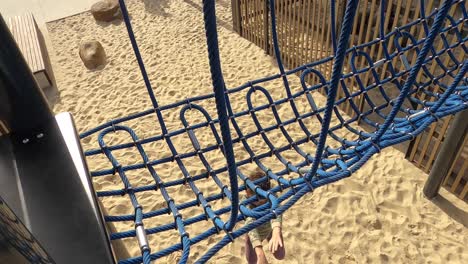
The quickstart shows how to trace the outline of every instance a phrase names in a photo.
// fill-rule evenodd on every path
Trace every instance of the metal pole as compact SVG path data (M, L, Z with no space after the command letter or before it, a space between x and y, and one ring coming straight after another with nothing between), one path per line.
M0 122L4 124L10 132L20 135L28 135L33 133L37 133L41 126L46 122L53 120L53 115L42 92L39 88L14 39L1 15L0 16Z
M437 196L439 190L456 156L457 152L462 146L463 143L468 131L468 109L455 115L455 117L446 135L440 151L435 161L423 190L424 195L429 199L431 199Z

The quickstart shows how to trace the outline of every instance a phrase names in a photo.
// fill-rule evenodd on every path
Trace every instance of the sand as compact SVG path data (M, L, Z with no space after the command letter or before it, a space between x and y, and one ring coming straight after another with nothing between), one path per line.
M371 159L358 173L342 181L319 189L303 198L284 214L283 232L287 255L283 263L466 263L468 259L468 231L466 227L466 213L456 220L422 195L422 187L427 175L407 161L402 153L389 147ZM112 119L151 108L150 104L123 22L96 23L90 13L86 12L47 24L53 46L50 51L60 97L54 108L55 112L69 111L73 114L79 131L83 132ZM162 106L188 97L206 94L212 91L199 1L182 0L136 1L128 1L135 31L158 100ZM273 59L256 46L231 30L230 0L217 1L220 24L219 31L222 65L228 87L235 87L250 80L276 73L277 69ZM90 71L85 68L78 55L78 45L82 39L98 39L104 47L108 56L107 64L101 69ZM211 259L212 263L245 263L243 252L244 241L240 239L227 246ZM140 120L125 123L135 129L140 139L162 133L153 114ZM131 214L134 210L126 196L100 199L109 215ZM149 237L153 252L169 246L180 239L175 229ZM153 191L136 195L146 212L167 206L161 196ZM94 186L97 191L122 189L122 185L117 175L94 178ZM187 186L177 186L168 190L177 203L193 200L193 194ZM164 180L181 178L175 163L166 163L155 168ZM196 260L222 236L214 236L191 248L191 261ZM170 151L164 143L150 143L146 148L151 159L170 156ZM114 153L122 164L133 164L141 161L135 148ZM135 171L128 175L133 186L149 185L153 180L143 171ZM102 154L87 160L91 171L110 168L110 164ZM163 114L170 131L181 127L178 109ZM285 97L281 82L274 81L265 86L275 99ZM186 135L173 138L178 152L186 152L192 149ZM206 196L220 192L211 180L196 183ZM146 228L172 221L172 215L145 219ZM186 228L192 237L211 226L211 222L202 222ZM191 175L203 172L200 160L184 161ZM124 239L124 245L132 256L140 255L136 239ZM122 132L105 138L110 145L129 141L129 137ZM208 159L215 168L223 166L225 162L220 153L214 152ZM235 110L245 109L244 93L231 99ZM256 130L253 122L247 118L238 121L245 132ZM88 149L97 148L96 136L82 140L83 148ZM261 138L255 138L250 142L255 150L267 150ZM196 134L204 146L213 141L211 133ZM204 210L195 207L181 211L184 217L197 215ZM115 224L116 230L122 231L134 229L131 221ZM278 146L287 142L279 133L274 132L270 135ZM162 259L162 263L174 263L181 255L176 253ZM213 115L215 111L212 99L201 104ZM289 107L283 107L279 110L281 117L292 117ZM260 114L261 123L267 125L271 120L266 112ZM193 124L204 120L198 113L189 117ZM307 127L316 132L320 129L318 122L309 122ZM300 89L298 78L291 77L292 89ZM236 159L246 157L245 151L236 147ZM280 169L278 161L270 160L265 162L274 169ZM293 160L298 158L296 153L285 152L285 158ZM299 129L288 129L296 139L301 135ZM228 204L225 200L213 203L215 209ZM305 102L298 110L303 114L307 109ZM319 95L313 95L323 104L324 98ZM268 254L270 263L278 263ZM314 154L314 148L310 145L310 152ZM220 175L222 179L226 182L226 175ZM256 98L256 103L265 102Z

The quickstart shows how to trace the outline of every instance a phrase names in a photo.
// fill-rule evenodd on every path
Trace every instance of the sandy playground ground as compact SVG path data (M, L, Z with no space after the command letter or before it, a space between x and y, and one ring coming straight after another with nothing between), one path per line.
M284 214L283 232L287 255L283 263L468 263L468 229L422 195L422 187L427 175L408 162L400 151L389 148L374 157L355 175L340 182L321 188L307 195ZM61 98L54 108L55 112L70 111L75 118L79 131L83 132L112 119L151 108L151 103L147 95L123 22L96 23L90 13L86 12L47 24L53 46L49 49ZM127 0L137 39L159 102L163 105L189 97L206 94L212 91L206 51L200 1L182 0ZM273 60L259 48L232 31L230 0L218 0L217 7L222 64L226 82L229 87L235 87L250 80L276 73L277 69ZM78 45L82 39L95 39L101 42L109 59L103 69L92 71L86 70L78 55ZM223 249L211 259L212 263L245 263L243 253L244 241L241 238ZM126 196L101 199L109 215L132 214L134 209ZM149 237L153 252L167 247L180 240L176 229ZM141 139L157 133L154 115L130 124ZM137 196L145 211L166 207L162 198L153 192L143 192ZM106 176L94 179L96 191L122 189L118 176ZM196 260L222 236L214 236L192 247L190 261ZM194 195L185 185L169 190L177 203L192 200ZM147 148L149 157L170 156L169 149L160 142ZM131 164L140 158L135 150L126 150L115 154L122 163ZM91 171L110 167L107 160L103 155L88 160ZM164 115L170 130L181 127L178 110ZM134 187L152 183L148 175L129 173L129 177ZM171 163L158 167L158 173L167 180L179 171ZM273 82L266 86L275 99L286 96L280 82ZM171 221L172 215L145 219L145 226L150 227ZM140 254L136 239L125 239L124 244L132 257ZM173 139L179 152L191 150L187 137L178 137ZM208 221L189 227L188 232L193 236L213 225ZM196 183L207 194L219 191L213 182ZM199 162L185 162L189 172L197 174L203 170ZM219 152L209 157L211 164L223 166L225 161ZM82 141L84 149L97 148L97 142L94 136ZM114 227L119 231L131 230L134 222L121 222ZM201 208L190 208L180 212L186 217L204 212ZM240 120L240 125L247 131L256 129L251 120ZM181 255L176 253L162 259L162 263L174 263ZM125 136L116 135L110 139L115 144L129 141ZM233 100L233 108L245 107L245 100ZM215 111L213 101L207 101L205 106L213 115ZM256 148L266 148L259 138L251 143ZM291 116L290 109L279 109L281 116ZM278 134L275 139L277 144L286 143L285 138ZM319 131L319 123L309 123L311 130ZM292 86L299 86L299 79L291 77ZM269 123L269 115L262 115L261 122ZM236 148L236 158L246 154ZM226 201L221 201L212 207L226 206ZM194 123L202 120L200 116L193 116ZM272 161L269 165L275 168L279 162ZM285 157L294 158L293 154L286 153ZM269 255L270 263L278 263ZM317 95L318 101L325 99Z

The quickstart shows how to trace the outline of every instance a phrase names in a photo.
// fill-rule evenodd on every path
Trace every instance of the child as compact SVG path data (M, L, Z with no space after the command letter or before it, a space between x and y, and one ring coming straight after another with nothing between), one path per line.
M281 215L276 218L250 231L245 238L246 254L246 258L249 264L264 264L268 263L265 254L262 244L263 240L268 239L269 243L268 247L276 259L281 260L285 258L285 252L282 234L282 218ZM259 169L249 176L250 181L254 181L265 176L265 174ZM258 186L262 189L266 191L270 189L270 184L269 179L265 182L263 182ZM261 200L253 202L250 207L252 209L265 203L267 199L261 199ZM247 196L250 197L256 194L247 187ZM246 220L246 225L251 223L255 220L250 218Z

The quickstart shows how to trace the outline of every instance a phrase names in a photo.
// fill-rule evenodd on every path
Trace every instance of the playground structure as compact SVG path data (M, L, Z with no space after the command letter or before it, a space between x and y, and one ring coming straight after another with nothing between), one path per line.
M294 68L311 61L317 61L333 55L331 44L331 31L330 10L327 2L311 0L297 1L287 1L281 0L276 2L278 40L281 48L281 58L287 68ZM386 1L385 13L390 15L383 20L379 19L379 1L375 0L359 1L358 11L350 38L350 46L368 42L379 37L379 29L381 25L389 31L418 19L422 3L429 10L440 5L440 1L436 0L407 2L403 1ZM267 1L259 0L248 1L240 0L232 0L234 30L242 36L263 49L267 54L273 54L273 46L271 40L270 16ZM406 158L428 174L431 170L442 147L442 143L447 141L448 129L453 118L447 117L434 123L414 140L402 143L395 147L406 154ZM468 158L466 154L468 150L468 141L463 142L463 137L460 147L455 139L448 144L453 146L450 151L455 153L455 157L446 160L449 167L443 185L451 192L461 199L468 202L468 187L467 180ZM431 76L440 74L442 69L432 62L417 78L418 83L431 81ZM382 56L385 47L378 44L367 47L366 52L374 60L378 61ZM341 24L344 13L344 2L340 1L337 4L336 17L337 25ZM369 105L364 103L364 97L360 95L353 98L354 103L359 107L360 111L369 110ZM326 78L330 78L332 62L322 63L318 68ZM373 75L369 72L360 76L361 81L366 87L374 82ZM382 79L390 74L387 67L384 63L383 67L376 67L375 71ZM353 91L357 89L356 80L351 78L345 80L347 88ZM340 110L352 115L351 103L346 102L340 105ZM422 37L424 33L420 28L412 27L409 32L418 38ZM454 50L453 55L461 62L465 55L462 48ZM446 38L450 42L456 42L457 37L454 31L449 31ZM461 10L453 8L449 13L453 17L459 17ZM417 54L410 52L405 56L409 62L415 60ZM357 60L357 67L363 67L367 63L362 58ZM350 59L348 56L344 66L344 72L349 71ZM441 56L442 62L446 64L452 63L448 56ZM315 75L306 77L308 83L317 82ZM338 87L338 98L346 97L342 88ZM401 62L394 58L394 67L405 67ZM390 36L388 47L393 47L395 36ZM460 31L462 35L466 35L467 28L460 25ZM416 93L417 98L425 99L424 93ZM444 45L440 41L434 45L439 49ZM366 123L359 122L360 126L367 130ZM439 174L441 170L437 167L433 173ZM434 90L441 90L436 84ZM373 100L379 99L374 96Z
M81 139L98 133L100 148L85 151L88 158L104 153L112 164L112 168L90 173L94 177L115 173L122 178L123 189L96 193L100 197L122 195L129 197L135 209L135 215L105 216L106 222L135 221L135 229L111 234L110 239L117 240L127 237L137 237L141 248L141 256L136 256L118 263L146 263L175 251L183 251L181 262L185 262L190 254L190 246L216 233L225 232L226 236L200 258L200 262L206 261L225 245L246 232L282 213L305 194L323 185L348 177L382 148L413 139L433 122L445 116L457 113L467 108L466 55L461 62L452 54L456 51L466 54L466 38L459 29L468 20L464 1L446 1L437 9L427 10L421 7L419 19L389 32L380 27L379 39L346 49L359 1L349 1L340 30L331 30L332 54L326 58L286 71L282 64L275 23L275 2L270 0L273 46L279 67L279 74L250 82L237 88L227 88L223 82L217 49L216 24L214 1L204 1L204 12L211 71L213 78L214 93L166 105L159 106L144 67L125 6L122 0L121 5L129 35L154 108L129 117L113 120L81 135ZM5 88L13 105L15 118L4 119L18 143L27 146L33 134L37 139L43 139L43 123L53 120L40 94L31 97L34 102L22 102L27 98L21 92L22 87L34 87L34 83L10 82L13 88ZM140 118L155 112L162 131L153 137L140 139L131 128L120 124L124 121ZM180 232L181 242L159 252L152 252L145 235L175 228ZM139 205L135 193L154 190L155 195L162 195L167 203L167 209L146 211ZM171 157L158 160L149 160L145 152L146 144L164 140L174 152ZM194 201L177 205L164 188L186 183L194 193ZM154 179L154 184L133 188L125 174L134 169L147 169ZM127 148L137 148L143 161L137 165L120 164L111 152ZM181 106L181 119L185 127L171 132L165 128L161 111L172 111ZM282 79L288 97L275 102L261 84L275 79ZM171 182L162 182L153 166L168 162L180 170ZM239 201L239 195L246 187L255 191L258 197L268 199L269 203L253 210L246 207L256 198ZM190 138L195 151L187 153L177 153L171 142L171 136L184 135ZM227 165L218 169L212 169L203 156L212 150L220 150L226 155ZM184 167L184 159L198 155L207 171L200 175L189 175ZM220 190L220 194L206 197L197 189L196 181L210 177ZM214 226L194 238L185 232L185 226L204 220L211 220ZM241 167L248 163L254 163L267 174L257 182L249 181ZM154 227L143 226L143 219L169 213L175 217L173 222ZM106 146L105 136L119 131L129 134L129 142L121 145ZM212 145L202 149L195 133L202 127L208 127L213 133ZM230 105L230 96L242 92L246 95L247 105L244 111L234 112ZM247 139L260 136L270 149L266 153L256 154L250 149ZM246 135L235 121L242 116L250 116L256 124L257 131ZM268 138L267 132L277 129L290 141L287 146L275 147ZM197 102L212 98L216 100L219 119L212 118ZM417 82L417 76L421 71L425 72L429 64L446 70L431 76L431 82ZM89 194L82 206L89 205L89 213L95 221L93 226L102 227L94 198ZM256 114L263 110L270 110L277 125L263 127L257 120ZM183 219L178 210L197 205L203 207L205 214ZM303 92L290 93L288 76L300 73ZM274 171L263 165L262 160L273 155L284 165L284 170ZM190 125L184 114L190 111L199 111L208 121ZM374 45L384 45L382 58L375 60L366 55L365 49ZM245 160L234 160L233 144L243 145L251 156ZM305 135L301 140L294 140L288 136L289 124L298 124ZM278 106L289 106L295 115L287 120L281 120L275 111ZM227 197L232 205L218 210L212 210L210 202ZM295 111L298 98L305 98L310 106L308 114ZM285 160L282 153L290 148L302 156L302 160ZM311 120L322 123L322 130L313 134L304 123ZM265 180L277 181L277 186L269 190L261 190L255 186ZM327 94L327 105L318 105L313 98L316 91ZM249 226L234 228L236 223L247 216L258 219ZM257 106L252 105L252 96L267 97L268 104ZM390 69L390 76L379 77L375 69L384 65ZM10 64L4 63L1 70L16 76L25 76L24 71L9 71ZM358 97L371 107L365 112L352 101ZM363 85L359 76L369 74L375 78L374 83ZM26 105L39 109L36 118L32 118L24 110ZM336 8L331 0L331 28L338 28L334 16ZM332 69L329 77L318 68L327 63L332 64ZM422 38L416 38L410 33L414 26L424 33ZM303 148L305 142L316 144L315 154ZM365 131L354 125L359 121L368 125L372 131ZM350 92L345 84L353 80L359 88ZM349 56L351 72L344 71L345 56ZM341 112L340 107L348 103L352 114ZM339 143L336 147L326 147L327 138ZM460 10L458 19L448 15L452 9ZM396 39L392 51L385 42L392 38ZM339 86L346 97L335 99ZM371 93L378 93L385 100L377 102ZM356 68L355 60L367 62L366 66ZM448 32L455 33L455 41L447 41ZM102 236L100 241L105 241L105 231L100 229L96 233ZM229 221L223 222L220 217L223 213L229 215ZM229 178L220 178L218 174L229 171ZM418 54L413 62L404 54ZM442 62L441 56L449 56L450 64ZM380 19L386 19L383 6L380 10ZM416 93L424 93L427 100L420 100ZM231 138L230 126L234 128L237 137ZM443 42L440 48L433 47L437 40ZM345 139L340 132L344 130L350 132ZM433 90L434 85L441 87L440 91ZM221 127L221 138L217 128L218 123ZM332 115L338 122L331 124ZM10 63L16 59L6 56ZM24 120L35 120L25 125ZM309 82L312 76L318 82ZM386 93L392 89L399 93ZM9 89L19 89L13 94ZM404 109L403 105L414 105ZM336 32L341 32L339 39ZM56 258L52 251L51 258Z

